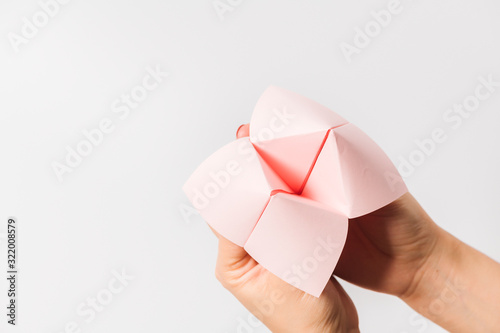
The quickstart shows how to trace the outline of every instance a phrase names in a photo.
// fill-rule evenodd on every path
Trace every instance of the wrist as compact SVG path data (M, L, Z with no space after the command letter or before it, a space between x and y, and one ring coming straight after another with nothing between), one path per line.
M498 301L500 294L498 283L500 276L500 265L481 253L470 247L437 226L437 240L432 252L422 267L416 275L414 285L409 293L400 298L419 313L446 329L453 332L493 332L500 324L498 317L499 310Z
M460 296L460 292L464 289L463 283L460 279L459 269L462 255L461 243L446 232L436 226L436 241L433 248L425 262L415 274L412 286L405 295L400 298L417 311L433 321L444 315L449 309L453 301Z

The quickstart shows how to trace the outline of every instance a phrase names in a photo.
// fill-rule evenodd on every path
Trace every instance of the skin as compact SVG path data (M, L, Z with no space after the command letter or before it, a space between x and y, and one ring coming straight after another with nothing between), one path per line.
M359 332L357 312L352 301L334 277L339 277L351 283L368 289L397 296L418 312L451 332L496 332L500 326L500 264L458 240L435 224L409 192L394 202L372 213L349 221L348 237L343 252L332 277L320 297L316 298L297 289L270 273L249 256L244 249L234 244L214 231L219 241L219 249L216 267L216 277L246 308L274 332ZM249 125L242 125L237 132L237 137L249 136Z

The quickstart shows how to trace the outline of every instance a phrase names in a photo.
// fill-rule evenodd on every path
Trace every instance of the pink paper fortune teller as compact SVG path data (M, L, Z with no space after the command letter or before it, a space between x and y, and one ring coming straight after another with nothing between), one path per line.
M290 91L272 86L265 91L257 103L250 124L250 137L242 138L225 145L204 161L191 176L183 188L190 201L212 228L231 241L242 247L262 266L285 281L318 298L333 272L344 246L348 228L348 219L367 214L392 202L408 191L396 168L377 144L358 128L324 106Z

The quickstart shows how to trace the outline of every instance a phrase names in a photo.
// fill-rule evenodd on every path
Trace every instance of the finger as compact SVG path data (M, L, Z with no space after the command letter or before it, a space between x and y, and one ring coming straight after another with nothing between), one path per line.
M247 256L247 252L244 248L239 246L232 242L222 236L219 236L218 255L218 263L223 267L227 269L233 268L237 268L237 265Z
M332 282L336 289L340 298L341 302L348 313L351 313L352 315L347 317L347 323L348 327L358 327L359 323L359 320L355 306L352 300L342 286L335 277L333 274L330 278L331 283Z
M238 139L241 138L250 136L249 135L249 124L244 124L239 127L237 131L236 136Z
M221 266L221 268L226 268L227 266L231 266L238 262L247 255L247 252L241 247L237 245L230 241L219 233L209 225L208 225L219 241L218 250L219 248L218 258L218 262Z

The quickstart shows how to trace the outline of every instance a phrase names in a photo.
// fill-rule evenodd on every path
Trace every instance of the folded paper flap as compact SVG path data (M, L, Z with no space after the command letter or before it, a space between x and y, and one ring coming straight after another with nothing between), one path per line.
M348 217L350 207L345 192L343 176L341 172L341 164L337 146L337 141L333 130L330 130L321 151L311 172L308 178L303 191L302 196L325 204L338 210Z
M298 94L288 90L270 85L265 91L256 104L250 123L250 136L254 143L264 141L295 135L307 134L313 132L326 131L331 128L343 125L349 123L336 113L316 102Z
M396 168L381 148L367 135L353 124L349 124L334 130L335 136L337 140L337 144L345 193L349 208L348 216L352 218L367 214L384 206L392 202L408 191Z
M293 189L289 186L276 170L280 170L272 167L267 160L263 158L261 154L258 153L257 155L264 174L269 185L271 189L270 196L275 192L280 192L280 191L284 192L293 193Z
M183 188L190 201L207 223L224 236L238 245L243 246L269 199L269 195L273 189L269 185L256 153L248 138L242 138L225 145L210 156L198 167L185 184Z
M352 218L367 214L388 204L407 192L407 188L390 160L378 145L363 132L352 124L348 124L331 130L323 148L303 191L303 195L307 197L334 207L345 213L348 217Z
M279 193L272 197L250 237L244 247L246 251L266 269L287 282L318 298L333 272L342 251L346 239L348 226L346 217L326 206L297 195L283 193Z
M321 131L300 135L287 137L261 142L254 143L254 147L262 158L284 181L295 193L299 194L302 190L308 176L311 171L324 143L328 131Z

